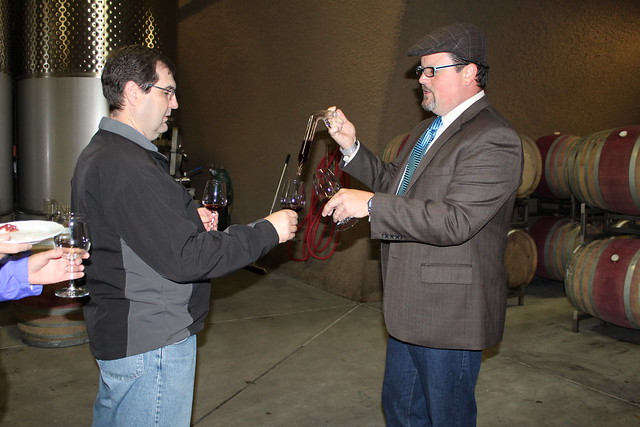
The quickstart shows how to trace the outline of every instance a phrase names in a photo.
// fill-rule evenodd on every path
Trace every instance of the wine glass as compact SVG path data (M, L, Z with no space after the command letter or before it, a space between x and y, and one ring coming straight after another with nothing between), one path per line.
M58 206L58 202L54 199L44 199L44 206L45 220L50 221L56 222L59 210Z
M69 270L71 276L68 287L59 289L55 291L55 295L59 297L70 298L79 298L89 295L89 291L84 288L75 286L75 282L73 276L74 260L84 255L90 248L90 242L88 226L83 216L73 213L69 213L68 219L62 232L53 238L55 247L63 249L63 256L69 260Z
M315 173L313 179L313 187L319 199L322 203L326 202L338 192L342 187L340 182L330 169L318 169ZM335 230L343 231L352 227L357 223L357 218L353 217L349 217L336 222Z
M306 204L305 189L305 185L303 181L296 179L288 179L284 185L280 197L280 204L283 209L290 209L298 212L302 211Z
M204 207L211 211L219 211L226 207L228 202L226 183L220 180L212 179L206 182L202 202Z

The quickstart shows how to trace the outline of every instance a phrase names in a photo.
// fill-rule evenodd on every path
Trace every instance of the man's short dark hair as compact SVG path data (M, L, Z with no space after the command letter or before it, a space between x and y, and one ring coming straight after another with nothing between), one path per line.
M477 67L478 70L475 79L478 85L481 89L485 88L488 80L488 76L489 66L485 64L469 61L456 55L450 52L449 54L453 62L457 64L463 64L455 69L460 70L465 66L471 63L474 63Z
M167 67L171 75L175 76L175 65L158 50L141 45L131 45L119 48L111 52L107 58L101 77L103 93L108 102L110 112L122 109L123 105L123 96L125 84L129 81L133 81L146 92L151 91L151 86L159 80L156 70L156 65L161 64Z

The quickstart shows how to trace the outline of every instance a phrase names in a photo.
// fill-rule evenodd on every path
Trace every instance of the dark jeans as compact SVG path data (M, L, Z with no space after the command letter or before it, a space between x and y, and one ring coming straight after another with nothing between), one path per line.
M452 350L435 349L404 343L389 336L387 350L385 371L382 394L382 400L387 426L427 426L442 427L475 426L477 411L474 392L482 358L482 351Z

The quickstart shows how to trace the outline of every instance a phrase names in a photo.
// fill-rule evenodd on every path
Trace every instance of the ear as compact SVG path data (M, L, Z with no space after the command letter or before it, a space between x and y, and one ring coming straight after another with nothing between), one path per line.
M124 87L123 96L125 103L132 105L137 105L138 102L143 94L143 92L139 86L133 81L128 81Z
M469 85L475 82L475 78L477 74L478 70L477 65L473 63L469 63L463 70L463 74L464 80L467 85Z

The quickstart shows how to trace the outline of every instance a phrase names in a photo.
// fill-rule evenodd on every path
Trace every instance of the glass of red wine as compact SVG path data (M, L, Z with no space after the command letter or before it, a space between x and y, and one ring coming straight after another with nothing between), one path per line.
M63 257L69 260L69 271L72 278L73 277L74 265L74 260L83 256L90 248L90 242L88 226L83 216L73 213L69 213L64 222L65 227L61 233L53 238L55 247L63 249ZM79 298L89 295L89 291L82 287L75 286L75 281L71 278L68 287L59 289L55 291L55 295L59 297L70 298Z
M227 206L228 200L226 185L224 181L213 179L206 182L202 200L202 205L209 210L218 212Z
M305 185L302 180L294 179L288 179L284 185L280 197L280 206L284 209L290 209L298 212L302 211L306 204L305 189Z
M339 191L342 187L340 182L330 169L318 169L315 173L313 179L313 187L321 203L325 203ZM335 230L342 231L349 229L357 223L357 218L353 217L349 217L336 222Z

